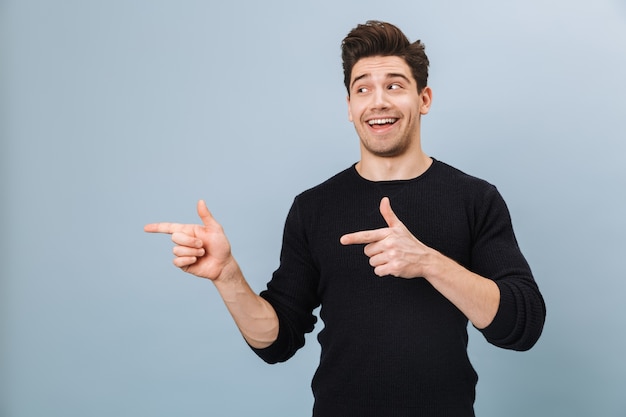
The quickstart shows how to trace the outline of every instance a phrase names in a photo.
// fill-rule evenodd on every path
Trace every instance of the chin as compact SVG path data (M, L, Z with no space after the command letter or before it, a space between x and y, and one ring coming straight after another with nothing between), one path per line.
M409 147L398 144L397 146L385 147L377 147L369 146L365 143L365 149L371 154L375 156L382 157L388 157L386 158L396 157L405 153Z

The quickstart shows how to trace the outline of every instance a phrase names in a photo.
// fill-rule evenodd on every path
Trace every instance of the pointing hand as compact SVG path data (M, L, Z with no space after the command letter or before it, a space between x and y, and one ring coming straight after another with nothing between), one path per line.
M392 209L388 197L384 197L380 203L380 212L389 227L379 229L360 231L343 235L339 241L344 245L365 244L364 252L369 258L370 265L374 267L375 274L379 276L391 275L404 278L424 277L428 266L431 261L431 255L435 252L417 239L398 218Z
M214 280L218 279L225 266L233 260L230 245L221 225L216 221L208 209L204 201L200 200L197 205L197 211L203 225L193 224L165 223L156 223L148 224L144 227L144 231L150 233L161 233L170 234L175 245L173 251L175 257L173 263L184 271L197 276Z

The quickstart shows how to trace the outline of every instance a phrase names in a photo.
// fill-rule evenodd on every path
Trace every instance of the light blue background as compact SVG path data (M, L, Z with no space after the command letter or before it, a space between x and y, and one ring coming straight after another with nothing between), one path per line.
M340 41L353 26L370 18L396 23L412 40L423 39L430 57L434 106L423 120L424 147L427 153L496 184L509 205L520 244L532 266L548 305L545 333L535 349L523 354L490 347L474 329L470 329L470 355L480 375L476 408L478 416L626 416L626 321L624 269L626 221L626 5L625 1L368 1L81 1L5 0L0 3L0 110L1 160L0 415L4 417L65 416L309 416L312 402L309 384L320 353L313 334L298 355L285 364L270 366L257 359L243 342L211 283L186 275L171 265L171 243L167 237L143 234L143 224L156 221L196 222L195 203L202 197L225 228L252 287L260 292L277 264L284 218L294 196L358 160L358 140L347 118L339 48Z

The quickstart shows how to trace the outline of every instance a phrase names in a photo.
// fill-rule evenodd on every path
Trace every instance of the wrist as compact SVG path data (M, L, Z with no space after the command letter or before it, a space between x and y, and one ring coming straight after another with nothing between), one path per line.
M423 277L432 284L437 281L439 281L450 275L455 269L460 267L460 265L451 259L435 250L433 250L428 256L427 260L424 264Z
M231 256L224 262L219 274L211 281L217 286L223 286L231 284L237 282L242 275L239 267L235 259Z

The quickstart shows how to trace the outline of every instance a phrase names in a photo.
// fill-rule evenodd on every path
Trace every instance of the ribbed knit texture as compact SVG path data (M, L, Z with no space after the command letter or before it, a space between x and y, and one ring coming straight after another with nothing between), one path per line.
M387 226L379 211L380 198L387 196L396 215L418 239L473 271L496 282L501 290L501 304L494 322L482 332L489 342L506 349L525 350L534 345L541 333L545 317L545 305L527 264L517 245L506 205L494 186L436 160L421 177L405 181L371 182L360 177L353 166L296 197L286 221L280 266L261 295L273 305L279 317L280 327L278 340L267 349L253 349L266 362L273 363L288 360L304 343L304 334L313 330L316 319L311 313L321 303L320 316L325 325L318 337L322 349L320 363L312 382L315 403L313 415L317 417L472 416L477 376L467 357L467 318L424 279L407 279L376 276L363 251L363 245L341 246L339 239L342 234Z

